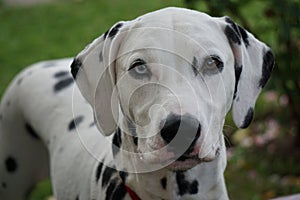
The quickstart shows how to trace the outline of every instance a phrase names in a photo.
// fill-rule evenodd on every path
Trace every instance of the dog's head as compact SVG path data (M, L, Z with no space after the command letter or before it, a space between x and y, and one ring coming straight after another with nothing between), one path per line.
M267 46L227 17L219 18L214 18L202 13L185 9L173 8L168 8L147 14L135 20L126 22L119 22L108 31L94 41L74 59L72 66L72 73L82 94L93 107L98 129L106 136L116 132L117 127L121 127L121 133L133 137L132 144L135 152L142 154L143 161L147 163L167 163L171 169L188 169L203 161L211 161L218 155L223 144L222 130L227 112L232 108L232 113L235 124L241 128L246 128L251 122L256 99L269 78L274 64L274 58L272 52Z

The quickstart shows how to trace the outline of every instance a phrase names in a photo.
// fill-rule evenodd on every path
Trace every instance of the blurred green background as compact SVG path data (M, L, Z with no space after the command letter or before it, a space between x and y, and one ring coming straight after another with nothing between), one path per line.
M234 200L262 200L284 195L300 192L300 53L300 0L269 0L265 1L249 0L151 0L147 1L135 0L128 1L120 0L75 0L55 1L44 4L36 4L28 6L9 6L0 0L0 97L14 76L24 67L37 61L74 56L90 42L104 32L119 20L129 20L143 14L163 7L172 6L186 7L206 12L214 16L228 15L271 47L276 55L276 66L267 87L259 98L255 111L255 118L250 128L243 130L237 130L229 117L224 128L224 133L228 142L228 167L225 175L230 197ZM40 183L31 195L30 200L38 200L45 199L51 195L51 184L47 180Z

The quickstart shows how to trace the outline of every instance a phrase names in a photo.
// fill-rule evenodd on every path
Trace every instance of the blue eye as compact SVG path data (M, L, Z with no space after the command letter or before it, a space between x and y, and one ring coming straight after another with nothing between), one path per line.
M219 57L215 55L212 55L205 60L205 65L206 69L212 69L210 70L217 69L218 69L219 73L220 72L222 71L224 66L222 61Z
M148 69L146 65L144 64L140 64L142 65L139 65L133 68L133 71L134 69L136 73L139 74L144 74L148 72Z
M206 62L207 66L212 67L216 66L215 65L215 60L211 57L209 58L208 58Z
M130 75L135 78L138 79L143 79L145 78L150 79L151 75L151 73L147 66L145 61L141 59L135 59L131 64L128 70Z

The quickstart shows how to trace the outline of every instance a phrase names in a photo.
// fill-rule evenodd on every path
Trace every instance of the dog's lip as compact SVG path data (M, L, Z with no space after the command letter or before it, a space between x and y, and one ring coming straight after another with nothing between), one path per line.
M182 155L176 160L170 164L168 166L169 169L173 171L184 171L190 169L203 162L198 156L190 156Z
M175 160L173 157L174 161L170 164L169 163L168 168L174 171L184 171L192 168L202 163L209 162L213 161L219 154L219 152L218 150L215 157L209 157L199 158L198 154L196 154L196 155L192 153L190 154L184 154L182 155L178 158Z
M180 156L176 161L183 161L191 159L192 160L198 160L198 158L199 160L198 155L188 155L184 154Z

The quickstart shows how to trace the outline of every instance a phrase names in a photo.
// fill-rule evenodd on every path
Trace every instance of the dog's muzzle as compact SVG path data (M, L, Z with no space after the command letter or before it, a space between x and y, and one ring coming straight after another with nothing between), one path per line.
M161 122L161 129L160 133L162 138L167 146L167 150L174 153L178 161L183 161L187 159L195 157L197 153L193 153L195 150L195 145L197 141L201 134L201 124L197 119L192 116L187 114L183 115L177 115L172 113L167 116L165 121Z

